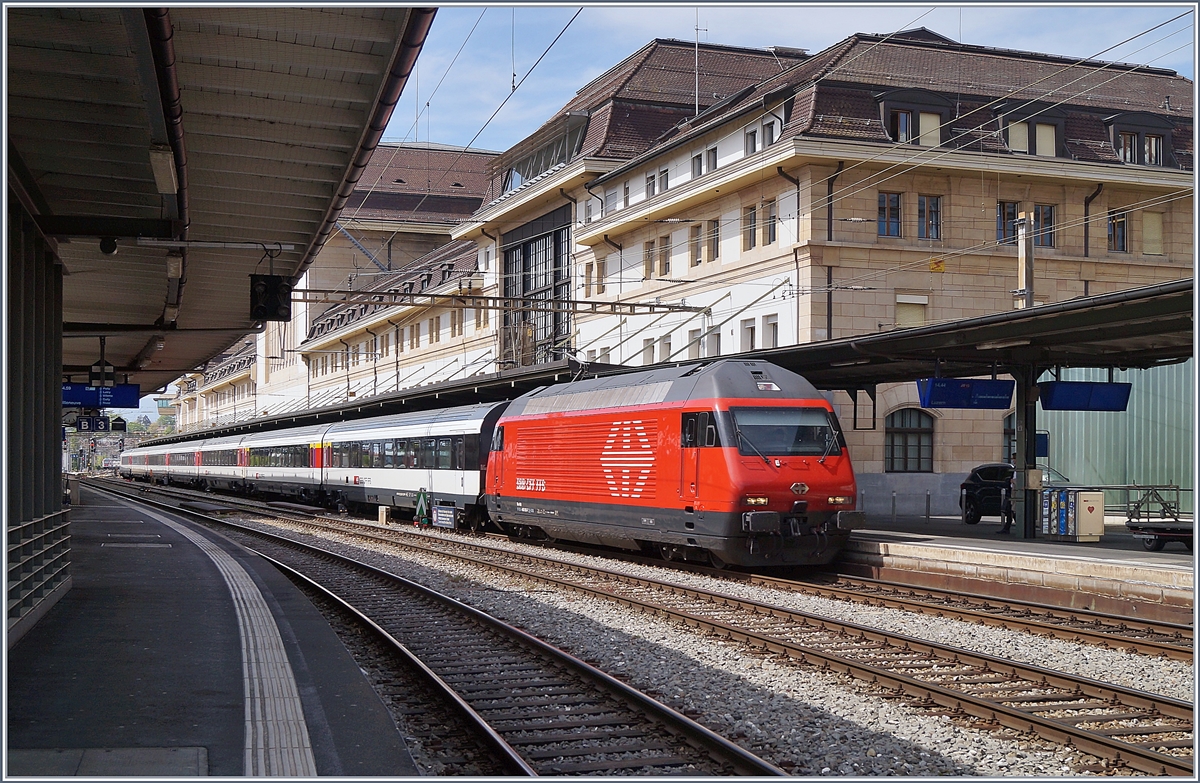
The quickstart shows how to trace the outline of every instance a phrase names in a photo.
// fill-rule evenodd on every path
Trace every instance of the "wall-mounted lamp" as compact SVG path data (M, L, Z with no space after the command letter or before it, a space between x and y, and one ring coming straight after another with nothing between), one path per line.
M178 184L175 166L174 154L169 145L152 145L149 151L149 159L157 190L161 194L175 194L178 190Z

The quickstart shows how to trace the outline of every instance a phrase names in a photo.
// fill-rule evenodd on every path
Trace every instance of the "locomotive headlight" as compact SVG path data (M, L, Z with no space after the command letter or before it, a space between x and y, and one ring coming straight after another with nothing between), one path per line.
M854 501L854 497L842 496L831 496L827 498L827 503L832 506L843 505L853 505Z
M768 503L768 497L746 497L744 500L744 504L750 506L766 506Z

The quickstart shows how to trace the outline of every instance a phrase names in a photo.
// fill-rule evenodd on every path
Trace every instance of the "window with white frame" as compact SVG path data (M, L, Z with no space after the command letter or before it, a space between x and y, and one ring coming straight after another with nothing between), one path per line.
M645 197L648 199L654 196L656 191L656 176L652 173L645 176Z
M756 326L754 318L741 320L741 344L740 348L741 352L747 352L755 350Z
M763 208L763 224L762 229L764 245L772 244L776 241L777 235L778 209L777 202L773 199L764 202Z
M690 266L698 266L702 263L703 237L703 228L701 224L696 224L689 227L689 238L688 249Z
M1033 216L1033 244L1038 247L1054 247L1055 213L1055 205L1042 205L1034 205Z
M928 304L928 295L920 294L896 294L894 323L897 328L903 328L924 325L926 321L926 311Z
M607 268L607 263L606 259L601 259L597 261L596 274L596 280L595 289L597 294L602 294L605 290L605 284Z
M764 149L774 143L776 139L776 125L774 121L764 121L762 127L763 136L762 140Z
M659 171L658 176L658 193L666 192L669 188L669 170L664 168Z
M659 362L667 362L672 354L672 342L671 335L667 334L659 339Z
M656 341L652 338L643 338L643 343L641 355L641 364L644 366L654 364L654 350Z
M691 175L693 179L699 178L703 173L703 156L701 152L692 157L691 162Z
M590 262L585 264L584 283L584 297L592 297L594 264Z
M918 238L936 240L940 239L940 219L941 211L940 196L918 195Z
M779 326L777 314L770 314L762 317L762 348L767 349L779 347Z
M701 348L701 329L694 329L688 331L688 359L699 359Z
M936 147L940 145L941 141L941 115L937 113L927 112L919 112L920 134L917 141L918 145L928 147Z
M719 330L713 329L707 336L705 349L706 353L706 357L717 357L721 355L721 335Z
M622 188L622 203L623 207L628 207L630 202L630 190L629 181L624 181Z
M720 223L719 219L708 220L706 233L707 241L708 261L714 261L720 258L720 246L721 240Z
M715 146L706 150L706 172L715 171L718 167L717 149Z
M1163 213L1155 212L1142 212L1142 252L1146 254L1159 255L1164 254L1163 243Z
M658 272L660 277L667 277L670 273L670 266L672 250L672 244L670 235L659 237L658 244Z
M743 208L743 250L747 251L757 247L757 206L749 206Z
M758 150L757 143L757 128L745 129L744 136L744 154L747 156L755 154Z
M650 240L643 243L643 278L648 279L652 278L653 274L655 258L655 240Z

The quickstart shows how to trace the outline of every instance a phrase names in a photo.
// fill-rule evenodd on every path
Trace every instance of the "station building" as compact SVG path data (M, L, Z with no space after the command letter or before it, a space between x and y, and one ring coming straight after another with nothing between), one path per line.
M1016 220L1028 214L1034 231L1035 305L1192 276L1192 83L1172 71L965 45L922 28L888 36L857 34L741 90L666 129L646 150L618 162L587 143L602 111L580 118L573 103L493 164L491 201L454 232L498 260L504 295L705 305L707 312L636 316L557 316L530 324L532 351L501 337L502 356L526 364L569 354L584 360L633 365L725 355L977 316L1019 306ZM885 512L895 491L905 512L923 511L927 491L937 514L957 512L958 483L973 465L1009 456L1013 413L921 409L913 383L835 395L869 512ZM563 147L576 150L560 158L541 151Z
M564 359L632 366L722 356L986 315L1020 306L1016 221L1027 215L1034 235L1034 304L1046 304L1189 277L1192 272L1192 82L1168 70L966 45L921 28L889 36L856 34L816 54L793 48L750 49L655 39L584 87L557 113L515 147L488 159L475 210L450 216L449 242L368 283L345 286L358 291L482 295L511 300L493 310L442 303L399 307L369 302L301 307L285 337L259 337L251 356L259 414L319 407L417 386ZM957 513L958 484L974 464L1012 459L1014 412L922 409L913 383L832 392L855 460L866 511L887 512L894 492L902 512ZM1190 426L1191 365L1138 373L1154 404L1145 407L1174 430ZM1059 434L1049 458L1075 479L1092 483L1146 480L1133 465L1079 461L1071 434ZM232 355L204 379L210 394L219 401L249 360ZM1156 466L1182 466L1181 483L1191 474L1191 447L1176 438L1153 455ZM673 313L589 315L589 303L674 304ZM554 312L515 306L529 298L560 303ZM1131 425L1102 428L1114 444ZM1065 431L1079 429L1060 415L1046 419Z

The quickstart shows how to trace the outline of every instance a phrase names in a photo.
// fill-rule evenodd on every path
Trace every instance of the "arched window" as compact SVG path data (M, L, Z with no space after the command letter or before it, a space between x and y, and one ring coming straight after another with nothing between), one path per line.
M934 422L933 417L923 411L913 408L897 410L886 417L885 424L885 472L933 472L933 438Z

